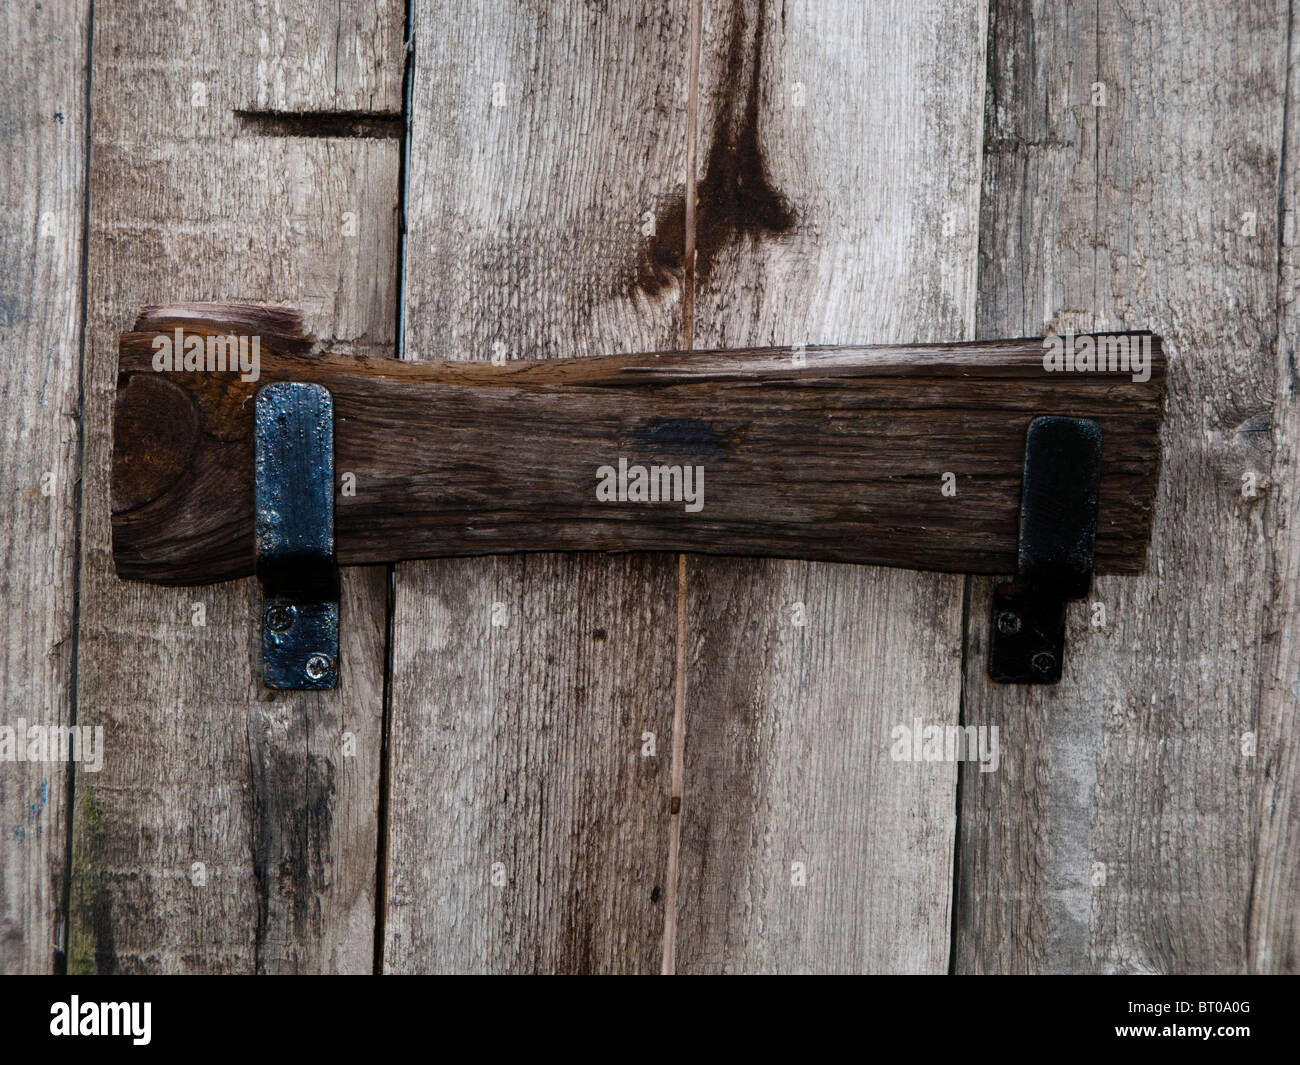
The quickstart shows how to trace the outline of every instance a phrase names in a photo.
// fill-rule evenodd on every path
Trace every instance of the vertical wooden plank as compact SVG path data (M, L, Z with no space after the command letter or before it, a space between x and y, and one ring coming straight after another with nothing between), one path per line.
M1296 225L1300 206L1300 107L1297 103L1300 42L1295 33L1295 11L1289 10L1285 121L1279 227L1278 329L1273 429L1274 457L1266 526L1271 553L1268 609L1264 619L1264 665L1256 742L1258 807L1258 834L1248 919L1248 971L1267 973L1300 973L1300 731L1296 711L1300 690L1300 569L1300 398L1295 366L1300 348L1300 302L1297 298L1298 254Z
M892 761L895 728L955 724L960 686L962 579L861 567L701 559L688 563L688 650L677 967L683 971L944 971L948 961L956 775L953 763ZM703 5L695 321L691 342L698 346L962 340L973 332L986 10L982 3L745 2ZM938 493L944 469L929 470Z
M6 489L0 496L0 602L0 729L0 784L0 973L52 972L65 935L61 915L67 845L67 762L25 761L29 737L25 726L65 727L71 723L78 473L77 468L85 168L86 74L89 40L89 4L74 0L40 6L6 5L0 15L0 62L5 88L0 94L0 137L7 163L0 171L0 214L6 219L0 245L0 408L7 412L0 433L0 464Z
M132 322L138 304L193 299L284 301L302 308L308 330L366 354L391 350L396 314L398 139L268 136L235 114L267 104L258 61L268 47L264 29L231 4L205 3L182 9L160 0L132 9L104 7L95 22L82 607L79 669L80 719L104 728L107 749L102 774L77 777L74 835L71 968L77 971L371 971L373 951L386 585L383 570L356 570L344 576L342 687L332 693L276 694L260 688L260 591L254 582L174 590L117 581L110 556L108 486L116 336ZM332 69L300 72L278 108L310 102L315 109L398 108L403 58L389 53L384 91L335 93L334 83L362 85Z
M391 971L649 971L660 966L668 831L676 561L662 556L595 557L578 555L456 560L398 567L392 681L391 792L385 967ZM680 331L686 10L681 1L492 5L418 2L410 141L405 336L406 358L513 358L595 354L674 347ZM528 441L520 440L520 462L529 462Z
M965 722L1000 726L1005 754L998 773L963 773L955 960L958 971L1238 972L1247 966L1253 871L1263 840L1256 828L1258 786L1278 752L1258 751L1261 624L1269 593L1266 509L1277 319L1278 200L1288 17L1286 3L1228 5L1150 0L1082 6L997 1L993 6L979 331L986 336L1078 329L1149 328L1161 333L1171 354L1161 490L1146 576L1097 580L1087 607L1071 609L1066 675L1058 689L994 687L985 675L990 581L972 582L964 692Z

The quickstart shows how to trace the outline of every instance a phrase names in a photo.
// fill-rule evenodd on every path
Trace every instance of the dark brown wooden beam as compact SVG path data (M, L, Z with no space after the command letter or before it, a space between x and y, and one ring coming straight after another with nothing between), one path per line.
M1143 569L1158 475L1165 362L1159 337L1150 337L1150 380L1134 381L1131 372L1046 372L1039 338L938 345L679 352L493 365L482 362L411 363L328 354L303 335L294 312L258 306L189 304L145 309L120 344L112 488L114 557L121 577L170 584L205 583L250 575L253 557L252 398L260 385L285 379L321 383L334 395L337 477L355 477L355 494L337 493L337 552L341 565L446 556L557 550L656 550L819 559L959 572L1014 573L1025 429L1036 414L1063 414L1095 419L1103 431L1103 457L1095 568L1102 573L1135 573ZM259 378L247 382L239 372L155 370L155 340L186 336L258 336ZM629 466L703 468L703 506L691 511L686 501L600 501L600 467L618 468L622 458ZM955 474L956 496L942 493L944 473Z

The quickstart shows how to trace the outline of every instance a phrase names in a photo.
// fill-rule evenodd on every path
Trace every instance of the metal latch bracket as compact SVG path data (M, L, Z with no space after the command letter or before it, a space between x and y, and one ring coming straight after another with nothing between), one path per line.
M1052 684L1060 681L1064 657L1066 600L1086 597L1092 580L1100 472L1101 432L1096 422L1078 418L1045 415L1031 422L1026 437L1018 545L1017 576L1013 584L999 586L994 593L988 666L991 679L1002 682Z
M280 690L328 690L337 686L339 663L339 589L334 536L333 405L329 391L320 385L283 381L263 386L256 395L254 445L255 569L263 587L263 685Z

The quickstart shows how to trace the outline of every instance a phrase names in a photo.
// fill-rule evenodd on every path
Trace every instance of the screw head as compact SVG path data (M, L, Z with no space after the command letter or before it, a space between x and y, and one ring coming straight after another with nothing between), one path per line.
M1050 675L1056 667L1056 660L1053 654L1046 652L1039 652L1032 657L1031 662L1031 668L1038 674L1042 676Z
M315 653L308 657L305 668L305 672L310 679L317 681L324 679L332 673L334 668L333 660L329 656L319 653Z
M1013 611L1007 610L999 613L996 620L998 630L1004 635L1011 636L1020 632L1022 625L1020 617Z
M292 627L296 612L293 606L281 605L268 609L265 615L265 625L273 632L282 633L286 632Z

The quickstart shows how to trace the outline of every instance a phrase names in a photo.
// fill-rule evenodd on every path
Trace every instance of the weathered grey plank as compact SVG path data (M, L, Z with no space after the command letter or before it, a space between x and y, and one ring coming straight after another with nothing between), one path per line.
M381 744L385 583L383 571L359 570L344 579L342 687L338 692L284 696L259 689L260 591L252 582L170 591L121 582L113 575L109 539L109 471L116 337L141 305L182 299L285 300L302 309L309 330L363 353L391 345L395 321L398 143L394 140L266 137L234 116L265 102L259 69L275 39L231 5L211 3L180 8L160 0L129 9L110 5L97 12L95 23L82 608L78 680L81 719L105 728L107 751L103 773L78 780L74 836L72 969L79 971L369 971L373 963L375 857ZM301 72L282 105L348 109L398 99L403 56L389 53L384 62L386 89L334 95L334 82L356 86L374 77L370 42L357 56L364 69L346 77L339 67ZM299 21L319 16L314 5L281 5ZM207 624L193 624L199 604Z
M1274 452L1271 483L1260 490L1269 492L1265 524L1271 554L1269 598L1263 628L1265 647L1259 713L1255 736L1258 807L1258 829L1248 921L1247 969L1256 973L1300 973L1300 724L1297 720L1297 703L1300 698L1300 482L1300 401L1296 365L1300 343L1300 295L1297 291L1298 254L1296 226L1300 195L1300 90L1300 38L1295 33L1293 10L1286 84L1288 96L1281 177L1278 298L1279 322L1275 366L1276 380L1272 423Z
M1260 774L1287 771L1275 703L1269 750L1249 757L1242 742L1258 729L1261 618L1270 595L1266 491L1243 492L1245 475L1268 476L1277 320L1277 215L1288 12L1284 2L1238 5L1164 0L1082 6L998 1L993 4L979 333L1149 327L1163 333L1170 353L1163 473L1148 571L1144 578L1100 578L1087 608L1072 610L1065 678L1057 689L996 688L985 677L989 582L972 581L964 692L965 722L1000 727L1005 755L998 773L963 773L955 963L958 971L1232 971L1285 964L1248 943L1253 868L1269 834L1256 831ZM1276 882L1255 900L1273 911L1254 924L1270 945L1284 942L1277 892ZM1263 859L1275 874L1294 876L1294 858ZM1294 831L1293 814L1280 813L1271 839Z
M6 4L0 14L0 143L7 161L0 172L0 407L6 413L0 432L0 466L6 485L0 496L0 651L0 727L16 731L12 741L26 749L28 738L19 720L43 728L71 723L78 465L77 460L85 169L86 69L89 41L88 2L66 0L41 6ZM49 972L57 968L65 937L61 913L67 848L67 762L0 761L0 973ZM16 759L16 746L3 755Z
M406 5L402 0L352 0L330 6L293 0L255 0L247 12L235 12L255 28L249 60L253 65L243 107L259 111L309 115L323 112L350 112L359 115L394 115L401 111L402 78Z
M385 967L392 971L646 971L660 966L668 835L675 566L662 554L610 559L546 555L532 558L452 561L398 566L392 681L392 765ZM485 5L459 0L417 3L409 170L405 356L412 359L575 356L673 347L679 334L681 221L667 200L684 182L684 1Z
M948 959L955 768L951 763L902 763L889 758L894 727L955 724L960 680L961 579L818 564L693 561L689 563L688 642L677 967L683 971L943 971ZM929 341L965 339L973 329L985 32L983 3L747 2L704 7L694 343L698 346Z

